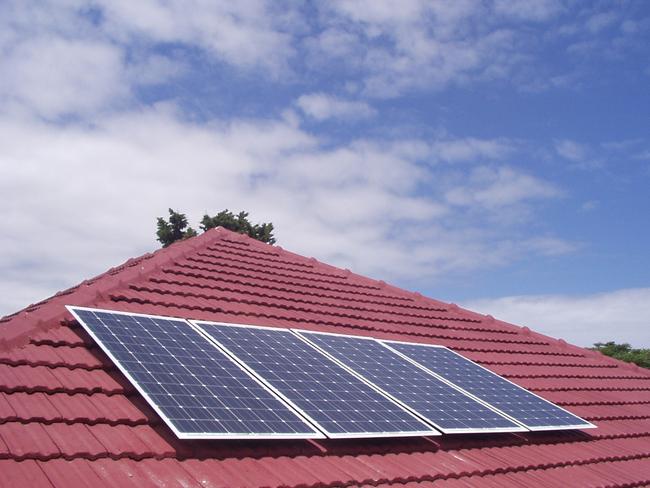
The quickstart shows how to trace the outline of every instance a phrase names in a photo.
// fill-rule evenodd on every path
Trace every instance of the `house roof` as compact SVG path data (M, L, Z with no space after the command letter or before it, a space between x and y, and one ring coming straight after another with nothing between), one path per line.
M650 372L529 330L413 293L221 229L214 229L199 236L129 261L83 283L0 320L0 486L203 486L248 486L291 487L372 485L379 486L638 486L650 483ZM424 437L394 439L210 441L179 441L63 307L67 304L188 318L285 327L295 327L445 345L599 426L597 430Z

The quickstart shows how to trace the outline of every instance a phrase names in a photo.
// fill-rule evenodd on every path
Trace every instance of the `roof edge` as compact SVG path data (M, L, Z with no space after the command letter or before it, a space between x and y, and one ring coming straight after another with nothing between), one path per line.
M0 318L0 350L6 350L25 345L34 332L45 330L60 326L72 317L62 305L71 304L89 306L105 299L108 293L141 280L164 265L190 252L207 246L219 240L231 231L218 227L209 230L198 236L185 240L176 242L169 246L126 261L96 276L68 289L61 291L42 301L28 306L17 312Z

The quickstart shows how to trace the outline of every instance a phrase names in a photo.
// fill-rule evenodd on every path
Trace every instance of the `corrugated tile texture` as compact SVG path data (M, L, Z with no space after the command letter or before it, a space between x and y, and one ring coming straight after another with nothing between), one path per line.
M238 486L298 487L357 486L638 486L650 484L650 372L503 322L412 293L219 229L131 261L0 321L0 486L139 486L233 487ZM190 318L311 329L444 344L598 425L598 429L587 431L397 439L318 441L179 441L64 310L64 303Z

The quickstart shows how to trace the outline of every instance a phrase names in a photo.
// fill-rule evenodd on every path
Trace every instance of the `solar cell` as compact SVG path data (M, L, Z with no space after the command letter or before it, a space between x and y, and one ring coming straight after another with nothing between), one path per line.
M437 431L371 387L344 368L308 344L289 330L272 328L192 321L196 325L295 407L330 437L372 437L426 435L438 435Z
M387 341L382 341L386 345L456 385L476 397L492 405L531 430L549 430L593 428L595 426L563 409L496 374L443 346Z
M325 437L306 422L247 372L205 338L185 320L154 316L67 306L69 310L176 434L180 438L320 438Z
M305 331L294 331L299 334L372 383L445 433L507 432L526 431L521 426L420 368L372 338Z

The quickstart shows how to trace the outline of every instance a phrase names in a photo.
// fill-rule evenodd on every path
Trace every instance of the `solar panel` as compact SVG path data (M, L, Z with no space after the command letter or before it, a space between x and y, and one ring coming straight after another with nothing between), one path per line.
M252 326L245 326L194 321L192 322L254 373L330 437L372 437L426 435L438 435L437 431L374 389L294 334L290 330Z
M420 368L384 346L373 338L367 337L304 331L295 331L394 398L445 433L514 432L527 430L519 425Z
M222 352L184 320L171 318L68 306L70 311L179 438L320 438L325 437L306 422L247 372Z
M594 428L595 426L563 409L494 373L451 350L443 346L418 344L390 341L382 341L388 346L461 388L476 397L492 405L531 430L550 430Z

